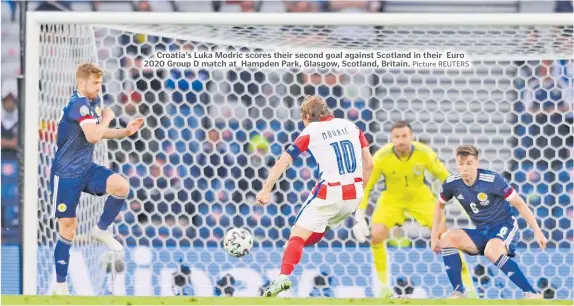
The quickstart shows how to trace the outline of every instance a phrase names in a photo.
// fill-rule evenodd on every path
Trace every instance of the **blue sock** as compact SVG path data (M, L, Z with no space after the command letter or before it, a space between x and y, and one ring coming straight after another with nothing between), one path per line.
M528 292L537 293L534 289L530 284L516 262L511 259L506 255L501 255L495 263L496 266L508 276L510 280L526 293Z
M458 249L454 248L443 248L442 251L443 259L445 266L446 272L450 281L454 291L458 291L464 293L465 289L462 282L462 278L461 274L462 270L462 261Z
M66 278L68 273L68 268L70 256L70 250L72 242L58 234L58 240L55 249L54 254L54 258L56 270L57 280L58 283L62 283L66 282Z
M117 197L111 194L106 201L104 207L103 212L97 225L101 230L106 230L120 212L125 201L125 197Z

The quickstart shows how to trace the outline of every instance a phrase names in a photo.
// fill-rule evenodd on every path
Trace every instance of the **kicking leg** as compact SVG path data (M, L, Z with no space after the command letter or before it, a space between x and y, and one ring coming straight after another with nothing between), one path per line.
M465 291L461 276L462 270L462 261L459 252L459 250L472 254L479 254L479 248L470 237L465 230L457 229L446 232L441 238L439 242L442 250L443 259L448 277L455 292L452 297L458 296L459 298ZM480 239L479 235L476 239Z
M484 253L485 257L486 257L508 276L510 280L518 286L524 292L527 297L531 297L538 294L528 281L516 262L509 257L507 248L504 242L498 238L493 238L487 244Z
M305 247L313 245L321 241L324 236L329 229L328 227L325 231L320 233L316 232L311 233L311 235L305 241L304 245Z
M289 276L299 262L302 256L303 248L307 239L311 236L313 232L302 227L297 225L296 224L293 228L282 258L281 275Z
M263 295L268 297L272 297L276 296L280 293L291 288L291 284L289 277L301 259L305 242L315 233L324 233L328 225L328 221L336 211L334 213L329 210L335 207L331 205L322 205L323 200L312 197L301 209L297 217L284 251L281 264L281 270L279 278L273 282L269 288L265 291Z
M304 247L313 245L317 243L322 240L326 233L331 229L336 229L352 214L358 205L360 201L358 200L351 200L343 202L341 210L338 214L329 219L327 226L323 232L312 232L309 237L305 241ZM355 209L351 210L350 208L355 208Z
M281 271L278 279L273 282L268 289L264 292L263 296L270 297L276 297L278 294L291 288L291 282L289 278L295 267L298 264L302 257L303 249L305 245L305 241L313 234L313 232L296 224L292 230L291 234L284 251L281 266Z

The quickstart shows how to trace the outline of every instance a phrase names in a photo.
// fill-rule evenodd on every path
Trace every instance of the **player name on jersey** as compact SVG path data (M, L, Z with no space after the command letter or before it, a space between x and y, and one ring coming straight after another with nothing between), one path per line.
M342 128L344 129L336 129L329 131L323 132L322 134L323 140L338 136L349 135L347 128Z

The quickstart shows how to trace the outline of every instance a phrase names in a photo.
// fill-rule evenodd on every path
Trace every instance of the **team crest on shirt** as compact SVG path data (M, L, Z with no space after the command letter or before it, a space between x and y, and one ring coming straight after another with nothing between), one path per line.
M480 202L480 205L485 206L489 204L488 195L482 192L480 193L478 193L477 198Z
M414 174L418 176L422 174L423 173L423 169L421 165L415 165L413 168L413 170Z
M59 210L57 211L64 212L65 212L67 208L66 204L62 203L60 204L59 204L57 208Z
M95 112L98 117L102 116L101 115L101 110L99 106L96 106L95 108Z
M84 106L81 107L80 110L79 109L81 115L84 116L88 115L90 112L88 107L84 105Z

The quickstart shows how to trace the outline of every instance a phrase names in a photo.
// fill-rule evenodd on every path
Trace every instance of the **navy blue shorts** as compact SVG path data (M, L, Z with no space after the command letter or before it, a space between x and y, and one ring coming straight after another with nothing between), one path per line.
M52 205L54 210L53 215L58 218L67 218L76 217L76 209L80 199L81 193L84 192L92 195L101 196L106 194L106 186L107 180L114 172L107 168L93 163L84 176L76 178L64 178L52 174L50 182L50 189Z
M517 243L518 243L518 226L517 222L514 218L512 221L499 223L474 229L463 229L474 243L480 254L468 254L471 255L484 255L484 251L487 244L491 239L497 238L502 240L505 244L507 248L509 257L514 257Z

